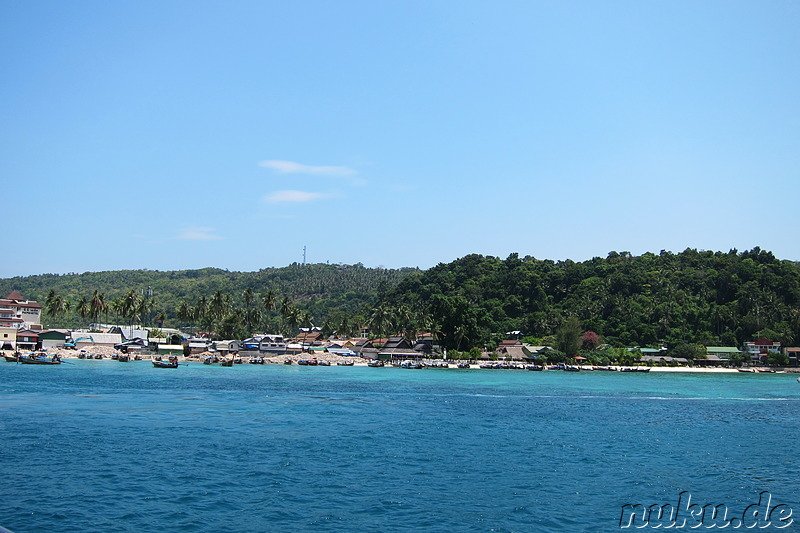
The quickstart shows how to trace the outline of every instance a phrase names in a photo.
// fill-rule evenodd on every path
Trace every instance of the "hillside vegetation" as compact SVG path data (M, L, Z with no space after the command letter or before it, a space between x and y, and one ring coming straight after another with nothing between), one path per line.
M0 292L15 290L44 304L46 326L79 326L106 319L203 330L223 336L244 337L255 331L280 331L291 334L299 326L321 325L327 333L353 334L367 324L374 335L408 334L421 330L433 332L445 347L458 350L494 345L509 332L517 331L536 340L551 341L566 324L597 333L602 341L617 346L657 346L685 343L736 346L759 335L790 345L800 342L800 268L796 262L778 260L772 253L757 248L747 251L712 252L689 249L677 254L665 251L634 256L627 252L615 252L583 262L542 260L512 254L507 259L473 254L424 271L416 269L374 269L356 265L293 265L250 272L231 272L214 268L167 272L144 270L19 277L0 280Z
M677 254L663 251L659 254L647 253L636 257L627 252L612 252L605 258L595 258L585 262L539 260L514 254L505 259L471 255L408 277L386 295L382 304L391 307L397 302L431 314L447 345L464 348L484 343L506 332L519 331L528 336L543 337L554 335L571 317L577 318L581 327L598 333L606 342L620 346L658 346L689 342L710 345L736 346L760 334L789 345L800 341L800 268L796 262L777 260L772 253L756 248L742 253L732 250L727 253L689 249Z
M286 267L261 269L255 272L238 272L212 268L176 271L130 270L58 275L48 274L0 279L0 292L3 296L16 289L26 298L38 301L45 307L44 323L49 326L73 327L86 326L92 318L91 305L92 297L100 297L97 320L126 318L152 325L159 323L166 327L186 326L214 328L213 320L202 312L216 294L222 296L220 315L237 314L248 308L257 309L266 294L272 300L262 314L260 323L251 325L257 329L284 326L275 323L281 310L304 311L321 323L325 318L344 313L355 316L372 303L380 291L385 291L416 271L412 268L395 269L367 268L360 264L353 265L301 264L296 263ZM48 305L48 296L54 296L67 303L68 309L53 312L52 302ZM192 316L179 316L182 307L188 306ZM128 309L121 303L128 297ZM129 306L140 306L138 312Z

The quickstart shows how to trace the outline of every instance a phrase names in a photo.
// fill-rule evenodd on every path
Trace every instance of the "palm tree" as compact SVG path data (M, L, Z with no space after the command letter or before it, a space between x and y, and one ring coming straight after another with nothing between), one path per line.
M353 323L347 314L342 314L337 329L338 329L337 333L342 336L349 337L352 335Z
M124 308L124 297L118 297L111 301L109 308L111 312L115 315L120 318L125 317Z
M50 314L51 313L47 310L50 309L56 297L56 294L54 289L50 289L46 298L45 303L45 309L48 314Z
M179 320L183 322L188 322L193 320L193 310L185 300L181 302L176 310L176 314Z
M276 295L272 290L268 290L262 297L262 301L264 309L268 312L274 311L276 304Z
M422 329L430 333L434 340L439 340L440 336L440 326L435 319L432 313L427 310L423 310L418 313L418 322Z
M299 314L299 324L308 327L310 333L314 326L313 322L313 318L311 314L308 310L302 310Z
M244 290L242 294L245 308L248 309L251 307L254 300L254 293L249 287Z
M92 318L93 323L97 324L98 321L101 314L107 313L108 309L108 304L105 302L103 293L99 293L97 289L95 289L92 297L89 303L89 313Z
M140 317L142 312L144 298L140 298L139 294L135 290L131 289L124 295L117 306L117 312L121 314L124 318L128 319L131 335L133 331L133 323L135 319Z
M85 320L91 313L89 300L85 296L81 296L76 304L76 310L80 317Z
M243 319L244 325L248 335L252 334L254 329L261 321L263 316L261 310L256 307L251 307L243 311Z
M194 311L193 318L196 323L205 323L207 317L208 305L205 296L201 296L197 303L194 307Z
M369 319L368 323L370 328L380 335L387 333L391 327L393 315L392 310L385 303L378 306L373 312Z
M221 320L225 315L228 308L228 303L219 290L212 296L208 306L208 312L210 320L215 321Z
M415 323L412 311L408 305L401 304L394 310L393 317L393 321L396 333L403 333L406 339L411 340L415 339L416 332Z
M280 312L285 318L290 312L293 308L290 299L285 296L281 299L280 308Z
M45 307L46 313L54 319L68 311L70 306L69 302L60 295L56 294L54 290L51 289L46 301Z
M289 307L286 314L284 316L289 324L292 328L292 336L296 335L298 326L302 322L301 311L294 307Z
M155 301L153 297L143 296L138 299L136 309L137 314L145 323L145 317L147 322L149 322L149 317L155 307Z

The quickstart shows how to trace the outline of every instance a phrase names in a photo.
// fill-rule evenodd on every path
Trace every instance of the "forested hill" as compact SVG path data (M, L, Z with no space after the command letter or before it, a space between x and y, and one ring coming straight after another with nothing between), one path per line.
M293 306L307 311L321 319L338 310L350 313L361 312L364 307L373 302L377 294L392 287L417 270L413 268L393 269L367 268L362 265L295 264L286 267L261 269L255 272L240 272L211 268L178 271L130 270L57 275L48 274L0 279L0 296L4 296L17 289L26 299L40 301L47 312L46 299L51 290L70 304L70 309L54 320L45 315L45 324L75 326L86 322L78 317L78 301L82 298L90 298L96 289L108 305L132 290L139 294L153 294L152 315L162 313L166 319L165 325L177 326L177 308L185 302L193 306L203 298L208 300L217 292L226 297L232 306L241 305L244 292L249 288L256 300L269 291L275 294L277 304L284 297L289 299Z
M800 268L796 262L778 260L769 252L757 248L741 253L734 250L727 253L688 249L680 253L661 252L633 256L627 252L612 252L606 257L582 262L539 260L514 254L505 259L475 255L470 255L407 278L385 296L383 305L391 307L397 302L429 312L449 345L472 346L486 342L494 334L520 330L524 335L543 337L554 334L569 317L577 317L583 330L595 331L607 342L622 346L654 346L684 342L735 346L760 334L789 345L800 342Z
M186 327L241 338L254 331L296 332L296 326L321 325L328 332L352 333L367 324L375 335L408 334L420 330L433 331L445 347L462 349L495 345L510 330L547 341L566 324L578 320L581 331L594 330L605 342L618 346L654 346L688 343L735 346L761 335L788 345L800 344L800 264L776 259L772 253L755 248L749 251L712 252L688 249L680 253L647 253L640 256L615 252L583 262L542 260L513 254L506 259L472 254L425 271L414 269L376 269L355 265L296 264L250 272L233 272L213 268L167 272L144 270L32 276L0 279L0 297L14 290L44 305L46 326L76 327L103 320Z

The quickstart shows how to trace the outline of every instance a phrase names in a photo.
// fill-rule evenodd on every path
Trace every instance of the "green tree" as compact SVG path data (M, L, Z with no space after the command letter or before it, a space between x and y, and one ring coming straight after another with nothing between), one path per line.
M89 313L94 324L98 323L101 314L107 313L108 309L108 305L105 301L103 293L99 293L96 288L89 303Z
M208 307L208 315L207 315L211 322L220 321L226 315L229 308L221 291L216 291L209 302Z
M85 296L81 296L78 300L76 304L76 310L79 316L84 320L91 315L90 301Z
M45 307L45 312L54 320L68 311L70 306L69 302L60 295L55 293L54 289L51 289L46 300Z
M264 294L262 298L262 303L264 310L268 313L272 312L275 308L277 303L277 298L273 290L267 290Z
M582 332L580 323L576 317L569 317L564 322L560 328L556 331L556 348L565 354L569 357L577 355L580 345L580 341Z
M133 331L134 322L141 317L143 299L136 290L130 289L123 297L113 303L114 312L126 319L130 327L130 330Z
M767 361L769 365L773 366L784 367L789 365L789 359L787 355L782 353L770 351L767 356Z
M393 311L387 304L382 304L374 309L368 320L368 325L371 331L379 336L390 335L393 318Z
M744 353L740 352L730 353L728 360L730 366L738 367L743 366L741 365L749 359Z
M194 313L192 308L184 299L180 304L176 310L176 314L179 320L185 323L193 320Z

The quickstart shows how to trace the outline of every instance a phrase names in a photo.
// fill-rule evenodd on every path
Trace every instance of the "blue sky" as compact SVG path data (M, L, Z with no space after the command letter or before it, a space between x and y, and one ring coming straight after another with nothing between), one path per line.
M531 1L296 1L4 1L0 3L0 164L6 225L1 276L143 268L165 270L210 266L246 271L300 261L306 245L308 261L425 268L472 253L580 260L622 251L766 249L783 259L800 260L800 67L800 4L796 2L672 1L545 2Z

